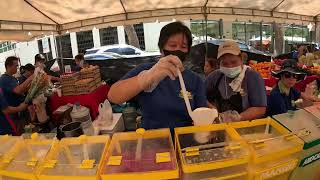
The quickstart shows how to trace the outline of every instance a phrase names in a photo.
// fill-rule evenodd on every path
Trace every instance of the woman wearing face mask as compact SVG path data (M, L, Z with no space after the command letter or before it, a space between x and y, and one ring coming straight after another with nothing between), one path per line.
M146 129L169 128L172 130L176 127L192 125L192 121L188 114L181 91L177 70L178 68L182 73L192 108L193 109L206 106L205 89L203 82L200 77L193 73L189 70L184 68L182 63L185 59L190 50L192 42L192 38L190 30L180 22L173 22L163 27L160 33L158 45L161 53L161 57L157 63L142 64L128 73L118 82L112 86L108 94L109 100L114 103L120 104L135 98L141 107L142 113L142 127Z
M263 79L260 75L243 64L243 62L240 49L237 43L233 41L226 41L219 46L217 58L221 69L215 71L208 76L206 80L206 84L207 96L209 103L217 108L220 114L221 120L225 122L247 120L257 119L263 117L265 114L267 103L266 92Z
M306 74L299 70L296 60L292 59L288 59L283 62L282 66L280 71L273 73L274 76L280 79L277 85L273 89L270 94L268 98L268 102L267 115L271 116L273 115L285 113L291 110L296 110L296 101L301 98L305 100L312 101L319 101L319 99L314 97L310 97L304 94L299 92L298 90L294 88L295 84L300 80L303 80Z

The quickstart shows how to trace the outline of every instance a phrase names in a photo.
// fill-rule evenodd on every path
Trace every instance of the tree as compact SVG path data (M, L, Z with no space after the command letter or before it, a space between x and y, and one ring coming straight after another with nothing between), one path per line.
M128 38L129 44L140 49L140 46L138 37L133 25L126 25L124 27L125 33L126 33Z

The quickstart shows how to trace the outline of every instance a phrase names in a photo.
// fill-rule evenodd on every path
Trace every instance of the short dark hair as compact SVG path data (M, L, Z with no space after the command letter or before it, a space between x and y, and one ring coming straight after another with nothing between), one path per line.
M43 54L36 54L35 57L35 63L37 63L37 62L41 61L45 62L45 58Z
M19 58L15 56L10 56L6 58L5 64L5 68L6 68L13 65L14 63L14 61L19 61Z
M84 60L84 55L81 53L77 55L76 54L75 59Z
M216 69L218 65L218 60L216 58L208 57L204 60L209 63L209 64L212 68Z
M19 70L21 74L22 73L25 71L25 66L20 66Z
M160 51L163 50L163 49L169 38L173 35L181 33L185 35L187 39L188 47L189 52L192 44L192 35L190 29L181 22L179 21L175 22L173 22L166 25L161 29L158 44Z
M24 70L27 71L34 71L35 70L35 66L33 66L33 65L29 63L24 66L25 67Z

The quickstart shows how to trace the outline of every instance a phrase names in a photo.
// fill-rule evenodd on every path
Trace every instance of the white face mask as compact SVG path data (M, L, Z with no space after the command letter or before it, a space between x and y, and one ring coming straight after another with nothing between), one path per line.
M231 68L222 67L221 65L220 70L220 71L224 73L227 77L231 78L235 78L236 77L241 73L242 69L241 64L240 66Z

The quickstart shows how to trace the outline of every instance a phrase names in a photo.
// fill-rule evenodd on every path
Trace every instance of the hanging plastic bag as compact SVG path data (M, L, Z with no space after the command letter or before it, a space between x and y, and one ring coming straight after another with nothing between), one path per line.
M55 72L59 72L60 70L59 63L58 65L57 59L51 67L50 70Z
M108 100L105 100L103 104L102 102L99 106L99 114L96 120L99 126L108 126L112 124L113 120L113 114L111 105Z
M43 95L45 94L42 94L40 95L35 98L34 98L32 102L36 113L37 118L40 123L44 123L48 121L49 118L46 112L46 104L47 98Z

